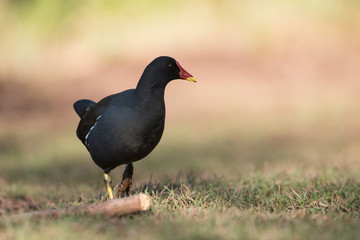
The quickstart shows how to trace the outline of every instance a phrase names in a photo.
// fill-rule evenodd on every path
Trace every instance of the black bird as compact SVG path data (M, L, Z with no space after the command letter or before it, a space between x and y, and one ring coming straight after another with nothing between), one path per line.
M146 157L156 146L159 142L163 134L165 117L165 110L164 93L166 85L172 80L177 79L184 79L192 82L196 82L195 78L181 67L179 63L173 58L163 56L155 59L146 67L135 89L131 89L105 97L97 103L86 99L77 101L73 104L74 109L81 119L76 132L78 137L87 148L93 160L104 172L104 180L110 199L113 198L111 179L108 173L119 165L126 164L121 184L118 191L119 195L124 192L128 195L132 185L133 165L132 163Z

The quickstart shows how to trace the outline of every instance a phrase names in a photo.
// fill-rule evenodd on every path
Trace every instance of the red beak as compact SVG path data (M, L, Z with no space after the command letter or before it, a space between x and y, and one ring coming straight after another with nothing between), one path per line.
M181 79L187 80L192 82L196 82L195 78L193 76L180 66L180 64L176 61L177 66L179 67L180 71L179 75Z

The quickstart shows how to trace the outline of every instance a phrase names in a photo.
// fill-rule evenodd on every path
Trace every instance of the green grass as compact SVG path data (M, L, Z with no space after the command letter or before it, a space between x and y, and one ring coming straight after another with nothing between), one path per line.
M247 143L242 141L240 135L221 137L222 141L206 142L195 151L190 150L198 140L184 136L185 142L171 137L174 133L169 130L170 135L149 158L135 164L135 184L132 194L142 192L150 195L152 200L151 209L146 212L133 214L122 217L112 217L81 215L34 221L28 220L21 222L4 221L8 215L42 209L67 207L95 203L103 200L105 193L100 170L92 163L87 154L72 134L63 133L54 136L51 142L48 138L29 144L19 143L22 147L34 148L33 144L37 146L36 150L9 148L1 163L2 169L0 200L2 217L0 226L0 239L81 239L85 238L110 239L117 237L124 239L318 239L356 239L360 233L360 187L358 165L350 158L346 161L337 157L332 160L325 158L329 154L336 154L320 144L304 144L308 139L299 135L281 144L269 145L266 135L257 135L253 140L249 137ZM291 159L291 153L311 152L318 148L317 162ZM119 184L122 168L110 172L115 184ZM250 155L243 158L237 156L247 148L249 152L260 151L259 155ZM251 158L264 164L253 166L245 161ZM285 160L272 160L271 153L278 153L276 156ZM223 166L219 165L218 159L223 159ZM245 145L242 149L235 150L241 144ZM301 148L296 151L294 146Z
M116 218L112 218L100 216L68 216L48 221L41 220L37 222L27 221L20 223L13 223L9 222L1 225L2 236L6 238L22 239L24 235L29 239L47 239L51 237L57 239L73 239L94 236L100 239L109 239L116 236L125 239L236 239L242 238L255 239L356 239L360 233L359 223L360 193L359 182L353 179L340 179L334 178L323 181L316 177L310 179L305 178L298 181L298 176L289 175L284 173L268 177L261 176L260 172L252 176L246 175L241 179L232 179L214 176L202 176L198 173L182 175L173 180L164 180L158 183L147 183L137 188L134 192L144 192L150 194L152 198L152 205L149 211ZM56 204L62 207L100 201L92 196L84 196L79 199Z

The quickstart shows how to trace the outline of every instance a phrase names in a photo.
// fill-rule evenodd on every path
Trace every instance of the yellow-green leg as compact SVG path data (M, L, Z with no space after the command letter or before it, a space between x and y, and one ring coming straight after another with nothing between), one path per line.
M112 182L111 178L110 177L107 173L104 173L104 180L105 186L107 190L109 197L109 199L113 199L114 198L111 184Z

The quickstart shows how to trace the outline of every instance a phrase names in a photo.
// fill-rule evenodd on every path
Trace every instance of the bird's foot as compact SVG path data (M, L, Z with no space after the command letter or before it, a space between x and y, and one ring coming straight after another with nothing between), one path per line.
M124 192L125 193L127 197L128 196L130 195L130 190L132 186L132 178L124 178L120 186L119 187L117 194L117 197L121 196Z
M130 163L126 165L122 178L122 182L121 185L120 185L117 193L117 197L121 196L123 192L124 193L125 191L126 196L129 196L130 194L130 190L132 186L133 165L132 163L131 163Z

